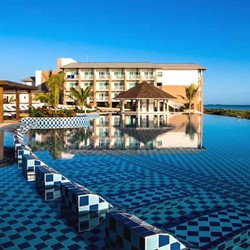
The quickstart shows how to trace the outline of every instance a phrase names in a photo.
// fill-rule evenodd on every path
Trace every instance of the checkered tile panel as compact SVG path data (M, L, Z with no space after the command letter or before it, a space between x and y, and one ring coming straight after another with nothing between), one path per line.
M85 213L89 211L93 211L93 212L102 210L106 210L112 208L112 205L111 205L101 197L98 195L91 192L91 191L84 187L76 183L70 183L61 183L62 206L62 207L66 208L70 208L75 215L80 215Z
M28 181L35 180L35 170L36 166L42 165L46 165L43 162L33 155L28 154L24 154L23 156L22 154L22 161L18 163L19 167L21 166L23 175ZM34 178L34 179L32 178L33 176Z
M39 129L46 128L46 129L50 128L54 129L55 128L71 128L84 127L88 126L90 121L90 117L86 116L88 117L67 117L63 118L57 117L45 117L47 118L42 117L34 118L26 117L21 120L24 124L35 129Z
M59 173L46 165L41 166L41 164L34 166L35 167L35 171L36 179L35 184L37 189L44 189L56 187L60 187L60 186L62 182L65 183L69 182L69 180Z
M178 250L185 249L184 245L172 236L166 233L164 233L160 230L150 225L134 216L124 213L112 212L108 214L108 218L106 230L107 247L110 249L127 249L125 250L141 249L150 250L155 249L162 250L160 249L173 250Z

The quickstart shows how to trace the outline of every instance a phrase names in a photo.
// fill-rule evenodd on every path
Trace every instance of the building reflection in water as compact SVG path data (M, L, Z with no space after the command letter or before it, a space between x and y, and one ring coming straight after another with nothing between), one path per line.
M188 148L197 149L202 148L202 136L203 132L202 123L203 117L199 114L177 114L155 115L142 115L138 116L120 115L101 115L92 121L90 126L75 129L39 130L33 131L33 141L30 143L34 150L48 150L54 159L61 158L72 158L77 153L76 150L105 149L112 149L125 150L123 149L135 150L144 149L149 150L175 148Z

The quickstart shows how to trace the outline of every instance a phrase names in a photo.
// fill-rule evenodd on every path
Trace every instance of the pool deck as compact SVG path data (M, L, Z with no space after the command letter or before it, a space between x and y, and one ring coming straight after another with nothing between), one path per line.
M2 123L0 123L0 129L1 129L14 125L19 123L21 121L15 120L4 120L4 122Z

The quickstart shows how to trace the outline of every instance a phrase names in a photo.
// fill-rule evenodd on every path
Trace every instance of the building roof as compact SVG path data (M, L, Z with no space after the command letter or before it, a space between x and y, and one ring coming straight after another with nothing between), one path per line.
M3 87L4 90L11 91L16 91L18 90L23 91L27 91L32 90L30 91L34 90L33 91L37 90L37 87L35 87L24 84L19 83L6 80L0 80L0 87Z
M164 91L156 87L149 84L149 83L145 81L141 83L140 83L134 87L126 91L121 93L113 99L176 99L175 97Z
M167 63L169 64L163 63L159 63L161 64L155 64L157 68L161 69L176 70L183 70L181 69L190 70L197 70L199 69L204 70L208 69L200 65L192 63L180 64L173 64Z
M170 128L135 128L127 127L125 128L120 128L121 130L129 136L132 137L138 141L143 143L145 144L149 142L150 141L155 140L158 136L166 133L170 131L172 129Z
M90 62L82 62L78 63L72 63L65 65L64 65L60 68L65 69L66 69L87 68L128 68L155 68L157 67L153 64L148 62Z
M31 77L27 77L21 80L23 82L35 82L35 77L33 76L29 76Z
M202 70L206 70L206 68L197 64L189 63L191 64L170 64L160 63L140 62L78 62L80 63L75 62L77 63L73 63L67 64L62 66L61 69L75 69L84 68L82 69L94 68L98 69L99 68L111 68L115 69L115 68L119 69L124 68L131 69L129 68L134 68L155 69L165 69L176 70L180 69L193 70L201 69Z

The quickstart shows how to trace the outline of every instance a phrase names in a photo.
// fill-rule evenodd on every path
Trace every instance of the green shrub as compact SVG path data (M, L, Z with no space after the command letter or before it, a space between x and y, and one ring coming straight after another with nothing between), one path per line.
M56 111L52 109L45 106L42 107L34 108L33 108L29 110L29 116L32 117L74 117L76 116L76 112L72 110L65 109Z

